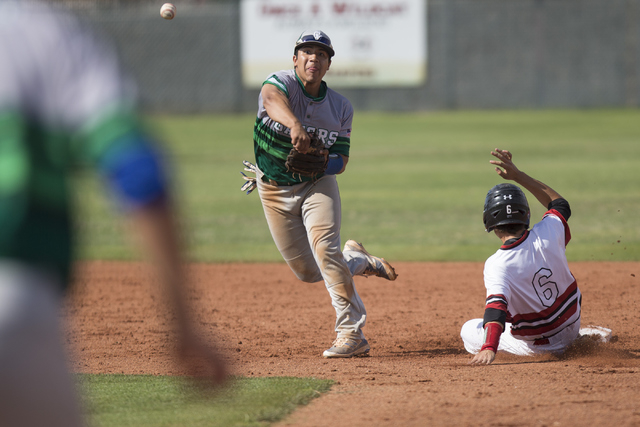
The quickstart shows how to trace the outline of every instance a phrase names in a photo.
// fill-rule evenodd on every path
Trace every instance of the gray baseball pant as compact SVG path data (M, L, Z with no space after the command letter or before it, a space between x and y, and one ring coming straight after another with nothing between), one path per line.
M336 177L332 175L325 176L315 182L309 182L288 186L276 186L264 183L258 173L258 190L268 225L276 246L294 274L302 281L311 283L324 280L337 316L335 328L338 337L363 338L362 328L366 321L366 310L356 290L352 276L363 273L368 261L362 254L350 251L344 255L340 249L341 203Z

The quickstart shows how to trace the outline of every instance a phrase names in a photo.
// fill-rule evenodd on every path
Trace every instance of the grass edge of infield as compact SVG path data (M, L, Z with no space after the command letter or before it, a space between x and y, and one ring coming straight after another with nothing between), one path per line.
M91 427L132 426L140 427L151 426L254 426L265 426L283 419L295 411L298 407L303 406L330 390L335 381L325 379L288 377L233 377L224 388L211 392L202 392L183 377L169 376L110 374L74 374L82 397L83 410Z

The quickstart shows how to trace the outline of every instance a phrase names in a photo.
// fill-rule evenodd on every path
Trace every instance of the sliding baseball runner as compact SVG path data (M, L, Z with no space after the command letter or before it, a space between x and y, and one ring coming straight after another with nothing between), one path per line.
M512 155L509 151L496 149L491 154L498 159L490 162L496 166L496 171L503 179L515 181L532 193L547 210L542 220L529 230L530 212L525 193L517 186L510 183L499 184L490 189L485 200L483 219L486 231L493 231L502 243L500 249L485 262L484 279L487 294L484 318L470 320L462 326L461 335L466 349L474 355L471 364L491 364L497 352L502 351L518 355L531 355L545 353L561 354L582 334L593 334L605 342L610 336L611 331L605 328L592 327L588 330L580 330L581 306L582 298L577 282L569 268L564 249L571 239L568 223L571 213L570 204L553 189L519 170L512 161Z

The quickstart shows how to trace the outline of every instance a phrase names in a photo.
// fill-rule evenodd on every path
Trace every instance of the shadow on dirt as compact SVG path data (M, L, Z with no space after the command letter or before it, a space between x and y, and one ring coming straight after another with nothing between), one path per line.
M571 345L567 349L562 355L543 354L532 356L521 356L500 352L492 366L505 365L544 364L570 361L579 362L583 360L589 364L602 365L606 365L612 362L628 360L640 360L640 349L627 349L615 348L612 344L618 341L616 335L607 343L601 342L597 337L587 336L582 336ZM459 351L451 349L450 353L440 353L443 355L450 354L465 354L465 351Z
M468 354L464 348L458 348L449 347L445 348L438 348L419 350L413 350L391 351L390 354L396 357L401 357L411 355L420 356L435 357L444 356L459 355Z

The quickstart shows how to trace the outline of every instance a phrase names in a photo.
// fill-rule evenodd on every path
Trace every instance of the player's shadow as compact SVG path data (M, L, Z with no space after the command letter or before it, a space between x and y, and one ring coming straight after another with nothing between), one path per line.
M510 365L556 363L560 361L567 361L583 359L590 359L599 363L613 360L640 359L640 349L626 350L612 347L611 344L617 341L616 335L607 343L600 342L598 337L586 336L582 336L573 343L562 355L544 354L537 355L530 357L526 357L500 352L496 360L492 365Z
M532 356L521 356L507 353L503 352L499 352L495 360L492 364L492 366L507 365L537 364L553 363L558 361L558 358L552 355L548 354L544 354Z
M463 348L451 347L447 347L443 348L436 348L417 350L409 350L391 351L390 354L393 357L402 357L410 355L431 357L446 356L468 354Z
M523 358L520 356L505 354L500 354L500 360L493 363L493 365L508 364L525 364L556 363L560 361L567 361L581 359L592 359L604 361L631 359L640 359L640 350L626 350L613 347L609 344L617 342L617 337L615 336L607 343L600 342L598 337L588 336L581 336L560 355L544 354L533 356L533 358Z
M493 364L494 365L532 364L555 363L574 359L594 357L606 359L640 359L640 350L628 350L612 348L610 344L617 342L617 336L612 337L609 343L601 343L596 337L588 336L583 336L578 339L561 355L543 354L531 357L523 357L500 352L499 357ZM447 346L446 345L433 348L428 348L417 350L413 350L401 349L388 352L385 356L392 357L405 357L409 356L424 357L439 357L468 355L472 357L463 347L455 345Z

